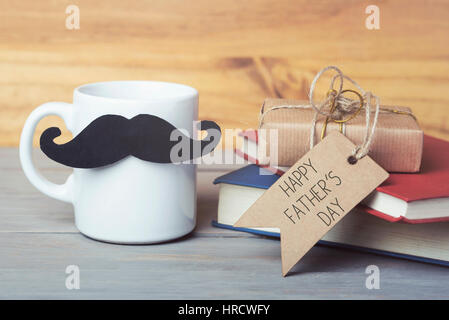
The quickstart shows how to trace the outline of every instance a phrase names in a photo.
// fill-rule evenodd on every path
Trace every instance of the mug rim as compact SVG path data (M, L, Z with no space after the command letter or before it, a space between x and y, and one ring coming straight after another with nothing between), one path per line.
M119 80L117 81L105 81L89 83L78 86L74 90L74 95L76 95L88 98L107 100L111 101L132 102L142 102L165 101L169 100L172 101L177 101L195 98L198 96L198 91L193 87L183 84L172 82L145 80ZM109 88L110 91L113 86L117 86L117 85L125 87L147 86L153 88L153 89L158 88L166 91L171 89L171 94L155 94L142 97L131 97L122 95L116 90L112 90L114 95L101 94L95 92L101 88ZM127 92L130 90L122 90Z

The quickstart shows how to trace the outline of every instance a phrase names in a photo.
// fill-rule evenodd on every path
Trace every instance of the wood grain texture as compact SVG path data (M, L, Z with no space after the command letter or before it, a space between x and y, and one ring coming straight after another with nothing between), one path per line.
M200 170L198 177L198 225L194 232L181 240L155 245L114 245L91 240L81 235L74 227L72 206L49 198L32 187L21 172L17 148L0 148L0 299L259 299L408 299L449 299L448 268L340 249L315 246L294 269L291 276L284 278L280 275L281 262L279 241L240 232L212 228L210 222L216 217L217 203L217 187L211 184L214 178L230 168L224 168L218 171ZM51 181L63 182L70 171L44 158L40 150L36 150L36 164ZM373 264L380 268L381 290L368 290L365 286L366 277L365 268ZM66 275L65 268L69 265L77 265L80 269L80 290L67 290L65 286Z
M449 2L442 0L427 1L417 0L380 1L381 30L371 31L365 28L365 9L372 1L348 0L331 1L283 0L278 1L262 0L245 1L235 0L217 1L197 0L187 1L167 0L93 1L77 0L81 15L80 30L66 30L65 25L65 8L74 1L1 1L0 20L0 146L18 146L20 131L27 116L37 105L49 101L71 101L73 88L81 84L98 81L136 79L172 81L184 83L196 87L200 93L200 117L216 120L225 128L256 128L259 107L265 97L305 98L312 78L321 67L331 64L338 65L367 89L382 97L382 103L410 106L418 117L420 124L426 133L449 139L449 61ZM38 127L38 133L55 121L60 126L62 122L48 117Z

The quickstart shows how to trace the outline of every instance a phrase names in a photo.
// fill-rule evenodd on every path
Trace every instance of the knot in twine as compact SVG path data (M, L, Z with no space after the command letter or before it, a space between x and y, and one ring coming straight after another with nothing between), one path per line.
M349 115L356 113L360 110L360 101L351 99L343 96L342 94L338 95L336 90L330 90L328 94L331 98L329 104L333 104L333 111L331 111L329 116L334 120L341 120L345 118Z
M310 148L314 147L315 130L318 114L321 114L332 119L338 123L343 117L349 114L356 116L358 112L357 110L365 109L365 114L366 122L364 139L362 143L354 148L351 155L358 160L367 155L374 136L375 130L377 124L380 107L380 98L369 92L365 91L358 83L342 73L340 69L335 66L327 66L317 73L311 85L309 93L309 104L316 111L313 119L310 140ZM316 105L314 101L313 96L316 84L320 77L328 70L334 70L337 74L333 76L330 85L330 93L324 101ZM361 98L359 101L348 98L343 96L344 91L343 88L344 80L347 80L359 90ZM375 110L373 120L371 124L371 102L373 98L375 101ZM338 90L334 89L334 85L337 78L339 82ZM350 116L346 121L353 119Z
M329 119L340 124L341 131L344 133L344 123L355 117L361 110L365 110L366 125L364 138L362 143L354 148L351 155L354 159L358 160L367 155L373 139L380 109L380 98L369 92L365 91L358 83L342 73L340 69L335 66L327 66L317 73L311 84L309 95L309 105L283 105L274 107L265 112L261 112L259 128L262 126L264 116L271 111L281 109L305 109L312 108L316 111L312 121L310 135L310 150L315 146L315 132L318 116L322 115L326 117L325 124L326 127ZM332 78L327 96L323 101L316 103L313 98L316 85L321 76L330 69L337 72ZM345 80L350 82L359 92L352 90L343 90L343 85ZM345 92L351 92L357 95L359 99L354 100L344 96ZM374 100L374 116L371 122L372 104L372 100ZM336 80L339 80L339 84L336 90L334 87ZM397 112L394 110L384 109L387 112Z

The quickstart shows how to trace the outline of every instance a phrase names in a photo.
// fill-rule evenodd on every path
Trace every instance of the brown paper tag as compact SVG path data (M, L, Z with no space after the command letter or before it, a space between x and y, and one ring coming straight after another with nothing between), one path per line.
M284 277L296 263L329 231L352 209L387 178L389 174L369 157L365 156L354 164L348 163L348 158L355 147L353 143L342 134L337 131L333 131L296 163L283 175L250 207L234 225L236 227L276 227L281 229L282 272Z

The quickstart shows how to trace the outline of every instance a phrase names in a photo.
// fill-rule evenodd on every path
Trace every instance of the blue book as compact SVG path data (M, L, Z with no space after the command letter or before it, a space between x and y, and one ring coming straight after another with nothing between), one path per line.
M362 208L355 208L345 217L318 242L319 245L348 249L439 265L449 266L449 222L420 224L391 223L364 212ZM217 221L212 222L212 226L243 232L247 232L263 236L279 238L279 230L274 228L237 228L232 226L244 212L280 177L256 165L250 165L219 177L213 182L220 185Z

